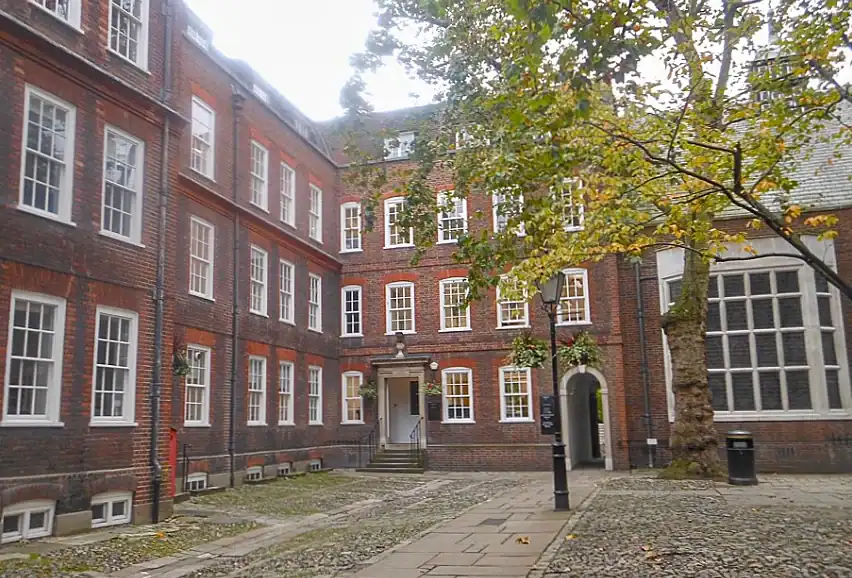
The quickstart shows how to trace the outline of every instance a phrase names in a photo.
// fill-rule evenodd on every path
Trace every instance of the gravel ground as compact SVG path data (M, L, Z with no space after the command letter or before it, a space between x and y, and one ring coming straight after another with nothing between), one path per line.
M184 578L218 578L222 577L247 578L313 578L350 570L399 543L415 537L431 526L458 516L461 511L510 489L523 485L523 479L486 481L464 480L451 480L439 487L384 495L382 503L370 508L353 512L345 516L333 527L311 530L285 540L273 547L261 549L243 557L226 560L190 574ZM381 478L372 478L366 484L379 491ZM396 478L394 482L406 486L404 482L413 483L418 479Z
M305 515L330 511L363 500L384 496L390 493L415 489L427 483L423 478L367 478L325 473L285 479L271 483L253 486L244 485L236 489L194 498L182 507L191 508L196 505L206 506L219 510L260 514L264 516L281 517Z
M0 578L54 578L71 576L75 572L95 571L100 572L112 572L139 562L172 555L203 543L249 531L258 525L248 522L222 524L210 522L199 518L177 517L156 526L144 526L128 527L126 532L105 540L84 545L63 547L43 554L33 553L24 559L9 559L0 561ZM0 554L7 554L11 549L3 549Z
M623 478L610 481L587 507L580 521L566 539L545 573L547 577L620 577L771 578L852 577L852 499L830 508L806 499L782 504L752 506L742 496L729 500L709 482L675 482L638 478Z

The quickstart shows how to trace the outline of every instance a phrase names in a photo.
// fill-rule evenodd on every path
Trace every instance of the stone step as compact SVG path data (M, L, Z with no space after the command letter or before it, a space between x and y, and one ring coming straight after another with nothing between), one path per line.
M356 472L388 473L407 474L422 474L425 470L422 468L413 467L405 468L389 468L377 466L371 464L364 468L357 468Z

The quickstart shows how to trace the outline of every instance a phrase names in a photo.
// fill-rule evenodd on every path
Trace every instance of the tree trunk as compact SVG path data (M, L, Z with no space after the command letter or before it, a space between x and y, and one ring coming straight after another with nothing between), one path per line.
M686 250L684 257L684 269L681 295L662 320L671 355L672 381L675 403L675 419L672 429L670 441L673 457L671 473L675 475L694 477L718 477L723 473L717 450L718 443L710 392L708 385L705 351L707 304L707 293L709 278L709 264L697 252Z

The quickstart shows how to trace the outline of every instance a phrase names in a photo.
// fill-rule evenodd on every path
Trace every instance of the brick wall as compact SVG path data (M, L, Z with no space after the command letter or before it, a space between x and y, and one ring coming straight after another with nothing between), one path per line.
M736 429L751 431L755 436L757 462L760 471L790 471L829 472L848 471L852 466L852 420L847 418L838 420L770 421L717 422L720 444L724 447L724 432ZM651 405L652 435L661 443L656 453L657 464L663 464L671 458L668 450L670 427L663 358L663 345L660 324L660 292L654 255L647 255L640 269L645 318ZM626 418L627 438L619 440L616 452L629 455L629 466L644 467L648 464L648 451L645 443L646 433L639 347L625 347L624 395L627 406ZM636 288L634 267L621 259L618 268L623 281L619 286L622 299L622 323L625 343L638 344L639 337L636 310ZM845 209L834 212L839 218L839 236L834 243L839 275L847 280L852 274L852 238L847 224L852 217L852 210ZM841 299L848 360L852 359L849 335L852 328L849 300ZM744 229L744 221L725 222L725 228L734 231Z

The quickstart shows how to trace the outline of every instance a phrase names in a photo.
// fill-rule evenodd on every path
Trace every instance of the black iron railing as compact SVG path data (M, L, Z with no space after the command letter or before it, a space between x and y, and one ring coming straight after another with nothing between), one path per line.
M409 439L409 447L410 461L417 464L418 467L422 467L422 453L421 449L422 431L422 418L420 418L410 434Z
M358 449L360 466L362 467L366 464L369 464L378 452L380 443L380 430L381 418L379 418L367 434L360 439ZM366 460L363 459L366 453Z

